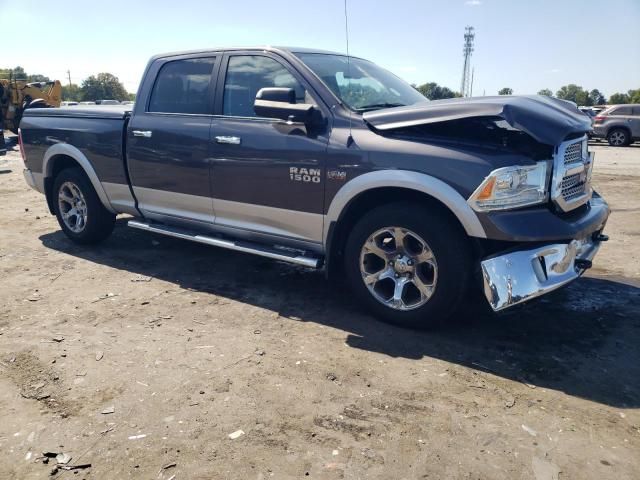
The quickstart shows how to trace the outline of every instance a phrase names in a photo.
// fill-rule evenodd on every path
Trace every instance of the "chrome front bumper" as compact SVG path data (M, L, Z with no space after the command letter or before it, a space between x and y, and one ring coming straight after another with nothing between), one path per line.
M526 251L516 251L481 261L485 296L494 311L499 311L525 301L538 297L554 290L578 278L586 270L585 265L589 264L596 254L601 242L590 237L580 240L574 240L567 244L553 244Z

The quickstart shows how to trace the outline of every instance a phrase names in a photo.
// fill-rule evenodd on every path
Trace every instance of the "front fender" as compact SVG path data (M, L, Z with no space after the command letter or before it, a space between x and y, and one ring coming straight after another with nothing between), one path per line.
M377 188L390 187L404 188L424 193L440 201L455 215L469 236L481 238L486 238L486 234L475 212L471 209L466 200L454 189L444 182L436 178L422 173L403 170L379 170L361 175L346 183L335 195L329 207L324 224L324 241L326 246L328 239L330 225L338 220L342 212L352 200L365 191Z

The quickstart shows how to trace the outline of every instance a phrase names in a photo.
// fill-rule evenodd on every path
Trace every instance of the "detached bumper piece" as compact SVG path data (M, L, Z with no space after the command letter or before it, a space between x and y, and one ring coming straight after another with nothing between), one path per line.
M526 251L516 251L481 261L485 296L494 311L499 311L545 294L554 290L576 279L587 269L591 267L591 263L599 248L601 242L609 239L598 231L590 237L580 240L574 240L567 244L553 244Z

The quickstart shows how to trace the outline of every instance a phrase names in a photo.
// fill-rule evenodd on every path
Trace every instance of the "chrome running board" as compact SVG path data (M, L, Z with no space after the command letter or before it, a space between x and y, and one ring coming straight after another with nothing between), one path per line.
M134 228L148 231L182 239L241 252L253 254L264 257L287 262L311 268L318 268L323 264L320 258L305 255L298 251L267 246L255 243L207 236L170 226L159 224L151 224L133 220L129 220L128 226Z

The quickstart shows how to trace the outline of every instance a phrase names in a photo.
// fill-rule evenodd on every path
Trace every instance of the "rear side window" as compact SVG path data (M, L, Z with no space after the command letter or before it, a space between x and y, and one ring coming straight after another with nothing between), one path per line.
M293 88L296 93L296 103L305 103L305 90L290 72L280 63L268 57L253 55L243 55L241 56L234 56L229 59L224 89L223 110L223 115L242 117L255 117L254 106L255 97L260 88L273 87Z
M632 110L631 107L619 107L609 113L611 114L609 115L631 115Z
M211 104L210 83L215 61L214 57L207 58L187 59L168 62L161 68L152 91L149 107L149 112L194 114L211 114Z

